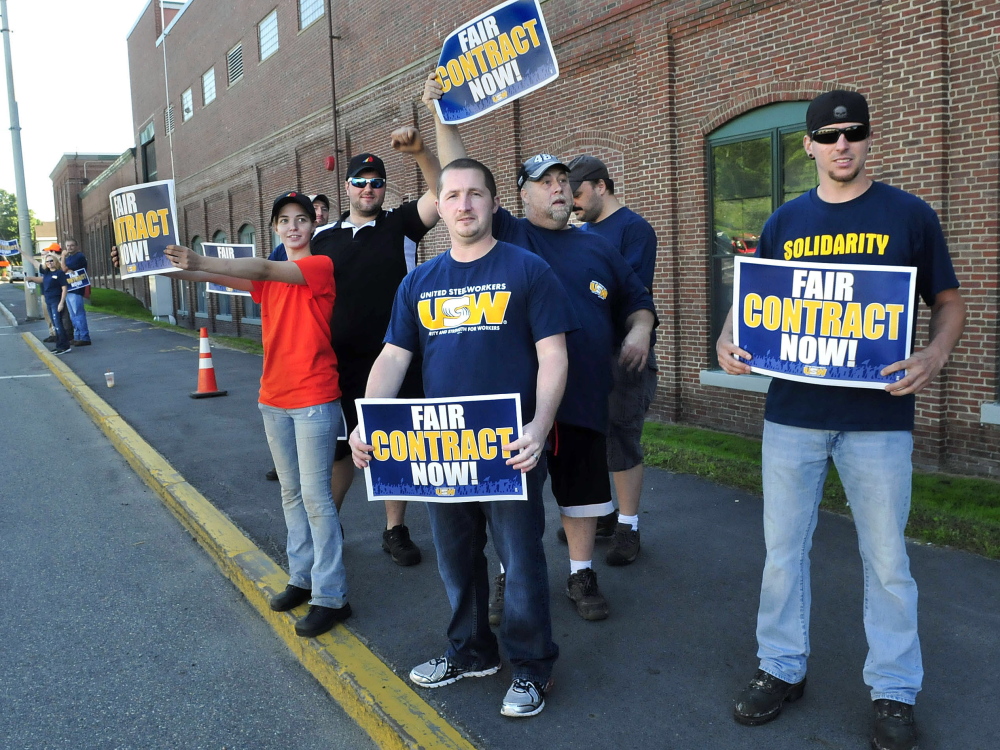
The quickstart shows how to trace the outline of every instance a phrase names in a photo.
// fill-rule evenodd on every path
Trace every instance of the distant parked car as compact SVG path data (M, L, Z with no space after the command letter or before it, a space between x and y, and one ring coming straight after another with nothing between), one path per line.
M10 274L9 278L11 283L18 281L25 281L25 274L23 266L11 266L10 270Z
M737 238L732 241L734 253L744 255L751 255L755 252L759 239L758 237L751 235L746 235Z

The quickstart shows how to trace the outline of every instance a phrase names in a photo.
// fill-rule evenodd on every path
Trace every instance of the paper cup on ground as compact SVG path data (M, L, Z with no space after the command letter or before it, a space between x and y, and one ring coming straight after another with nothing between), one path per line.
M107 387L113 387L115 384L115 377L113 371L106 371L105 375Z

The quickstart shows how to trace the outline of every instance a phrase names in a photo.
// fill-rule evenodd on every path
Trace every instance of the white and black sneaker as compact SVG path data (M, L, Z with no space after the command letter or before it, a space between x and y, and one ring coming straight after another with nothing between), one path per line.
M435 688L451 684L465 677L482 677L492 675L499 671L500 667L499 663L493 666L479 669L470 667L462 667L451 663L447 657L441 657L432 659L413 668L410 672L409 677L412 682L418 686L426 688Z
M501 715L516 718L528 717L536 715L544 709L545 703L545 695L552 685L551 681L546 685L523 678L515 678L506 694L501 707Z

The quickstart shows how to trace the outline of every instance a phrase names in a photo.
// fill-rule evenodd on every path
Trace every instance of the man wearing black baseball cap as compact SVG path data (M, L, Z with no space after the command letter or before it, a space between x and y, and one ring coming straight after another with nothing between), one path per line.
M623 366L630 370L645 367L656 319L652 297L620 253L599 235L568 226L573 207L568 166L555 155L544 153L528 158L518 169L517 182L525 209L525 219L518 219L502 207L494 214L493 235L498 239L530 250L548 262L566 290L582 327L568 334L569 371L566 388L553 431L547 464L569 549L570 569L566 592L583 620L601 620L609 616L609 604L599 589L592 561L598 519L614 510L608 473L606 439L609 395L612 388L611 361L616 350ZM440 123L432 101L441 97L441 87L432 73L425 81L423 100L435 118L438 148L445 163L467 156L457 127ZM496 582L502 593L502 577Z
M646 414L655 396L657 371L654 349L651 345L645 366L637 370L630 370L616 363L613 370L614 384L609 401L607 459L620 509L599 518L597 535L612 538L611 548L604 558L609 565L622 566L636 561L640 550L639 509L644 471L641 438ZM657 245L656 233L646 220L620 203L615 194L615 186L606 165L595 156L584 154L569 162L569 179L574 201L573 207L583 230L596 233L617 249L637 274L648 291L652 291Z
M838 90L819 95L807 108L804 148L817 167L818 187L778 208L767 221L760 236L758 256L803 265L810 262L907 266L916 267L916 290L931 309L928 345L883 369L882 376L904 371L906 375L881 389L836 387L773 377L767 396L762 451L766 555L757 625L759 667L750 684L735 697L734 719L744 725L760 725L777 717L785 703L801 698L806 687L810 609L809 552L829 461L836 466L852 509L864 571L864 623L869 649L863 673L874 703L875 721L871 745L876 750L912 750L918 746L912 707L922 683L923 671L917 628L917 588L910 571L904 533L910 505L912 436L916 394L928 387L942 369L962 333L966 312L938 218L933 209L917 197L870 178L865 168L872 140L868 103L860 93ZM732 310L716 345L720 366L731 375L748 374L750 353L734 345Z

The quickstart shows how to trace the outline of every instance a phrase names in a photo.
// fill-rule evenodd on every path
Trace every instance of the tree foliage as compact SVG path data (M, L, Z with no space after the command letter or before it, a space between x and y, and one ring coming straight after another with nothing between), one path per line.
M0 239L8 240L20 238L18 222L16 195L0 188ZM35 227L43 222L36 218L33 211L29 210L29 222L31 226L31 233L32 243L36 241Z

